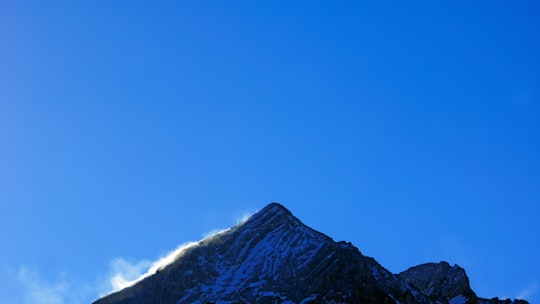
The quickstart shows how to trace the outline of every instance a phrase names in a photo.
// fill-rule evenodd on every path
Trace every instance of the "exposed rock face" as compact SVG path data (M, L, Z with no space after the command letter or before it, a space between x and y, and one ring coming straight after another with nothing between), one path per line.
M421 292L429 297L433 300L437 300L444 299L448 301L459 296L472 300L477 300L477 297L470 287L468 278L464 270L457 265L451 266L446 262L428 263L413 267L399 274L398 277L416 288Z
M373 259L363 255L352 244L344 242L334 242L331 238L304 225L280 204L272 203L246 221L183 250L174 262L132 286L100 299L93 304L128 304L239 303L450 303L508 303L497 299L478 299L469 286L469 282L464 270L457 266L452 267L446 262L426 264L414 267L397 275L392 274Z

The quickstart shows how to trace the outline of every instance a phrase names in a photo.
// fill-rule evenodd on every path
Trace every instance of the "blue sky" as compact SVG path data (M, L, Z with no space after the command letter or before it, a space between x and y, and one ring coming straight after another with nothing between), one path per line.
M445 260L466 267L473 289L482 297L525 297L533 303L540 302L540 247L538 243L540 196L540 7L537 1L385 1L367 2L277 1L0 1L0 245L0 303L88 303L111 289L110 279L117 275L132 276L184 242L201 239L205 233L232 225L245 214L254 212L273 200L281 202L304 222L338 240L348 240L395 273L424 262Z

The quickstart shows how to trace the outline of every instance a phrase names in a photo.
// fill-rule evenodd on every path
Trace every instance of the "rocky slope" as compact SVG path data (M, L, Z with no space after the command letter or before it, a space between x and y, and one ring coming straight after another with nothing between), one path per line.
M272 203L245 221L225 231L205 239L179 253L175 261L142 280L132 286L99 299L93 304L126 304L241 303L445 303L455 304L472 303L528 303L519 300L479 299L471 289L465 271L458 266L451 266L445 262L420 265L396 275L389 272L373 259L365 256L352 244L344 242L334 242L331 238L304 225L280 204Z

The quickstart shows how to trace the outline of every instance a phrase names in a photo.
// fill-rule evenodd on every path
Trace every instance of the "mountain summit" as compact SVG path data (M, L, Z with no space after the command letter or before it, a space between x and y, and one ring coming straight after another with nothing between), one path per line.
M470 288L468 278L464 270L457 265L451 266L447 262L425 264L413 267L399 274L392 274L372 258L364 256L352 243L334 241L329 237L305 225L280 203L271 203L245 221L224 231L209 237L181 251L172 263L165 266L152 275L145 278L131 286L97 300L94 304L130 304L237 303L285 303L289 304L326 303L424 303L463 304L528 303L522 300L481 299Z

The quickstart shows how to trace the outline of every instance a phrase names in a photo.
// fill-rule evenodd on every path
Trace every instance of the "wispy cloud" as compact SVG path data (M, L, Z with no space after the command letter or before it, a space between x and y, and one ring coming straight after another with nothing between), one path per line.
M236 225L242 224L248 220L254 213L255 212L243 212L240 216L236 216L235 219ZM203 239L209 238L220 234L228 231L233 227L228 227L230 228L220 229L215 229L211 230L203 235Z
M34 272L23 266L18 271L17 278L26 288L23 299L25 303L48 304L60 304L67 303L67 297L69 296L70 284L62 280L52 283L48 283L42 280L36 272Z
M38 272L25 266L22 266L14 272L10 271L11 277L14 278L20 291L19 297L13 300L17 303L30 304L86 304L93 299L94 295L97 294L99 284L92 284L82 283L77 279L72 277L66 273L62 273L59 277L52 281L44 279Z
M255 212L248 212L246 211L245 213L244 211L240 217L236 217L236 223L239 224L246 222Z
M14 299L8 299L8 303L27 304L87 304L107 294L126 288L155 273L159 270L172 263L178 258L189 248L200 242L187 242L154 261L146 259L137 261L117 257L110 262L109 269L89 280L81 280L67 273L62 273L52 280L41 275L37 270L22 266L15 270L8 271L8 275L16 284L20 292ZM204 239L215 236L229 229L214 230L204 235ZM253 213L245 213L236 219L238 224L245 222Z
M131 285L131 282L137 279L146 272L152 263L152 262L148 260L144 260L137 262L131 262L121 258L115 258L111 263L111 267L112 273L110 279L110 283L113 291L122 289Z
M183 244L182 244L167 254L155 261L144 260L133 262L127 261L126 259L120 258L115 259L111 264L112 273L110 277L110 281L112 289L111 292L117 291L130 286L155 273L159 270L170 264L182 255L185 250L199 243L200 242L188 242ZM203 239L209 238L228 231L230 228L225 229L215 229L203 235ZM244 212L241 216L236 218L237 225L243 223L254 213L252 212Z
M533 283L528 286L528 287L521 291L520 291L516 297L518 299L528 299L538 292L538 284L534 283Z
M10 295L10 298L6 299L2 298L2 301L8 301L8 303L27 304L88 304L112 292L120 290L133 284L153 274L160 269L173 262L176 257L180 256L185 249L197 243L187 243L179 247L163 257L155 261L145 260L133 262L122 258L117 258L111 261L109 268L104 274L98 274L92 279L86 280L82 280L66 273L62 273L54 279L46 278L38 271L25 266L21 266L16 270L12 270L8 271L8 276L13 283L17 290Z
M155 273L159 270L175 261L188 248L197 244L197 242L189 242L179 246L174 250L164 256L153 262L146 260L135 262L130 262L124 259L120 258L115 259L111 264L112 273L110 279L112 289L111 292L117 291L130 286L147 277Z

